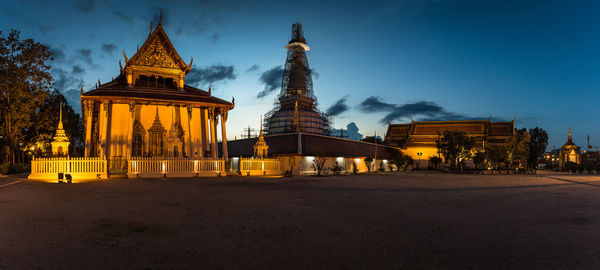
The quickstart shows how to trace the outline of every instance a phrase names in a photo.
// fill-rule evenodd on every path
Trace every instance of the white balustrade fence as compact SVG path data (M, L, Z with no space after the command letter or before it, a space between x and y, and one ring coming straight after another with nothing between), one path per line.
M58 173L71 174L73 180L103 178L107 178L107 164L106 160L100 158L80 157L66 157L62 158L34 158L31 162L31 173L28 177L28 179L44 180L51 180L58 179Z
M278 158L267 158L263 159L257 158L240 158L239 165L240 166L239 171L242 175L277 175L281 174L281 160Z
M128 160L128 178L143 177L180 177L203 176L216 176L218 175L225 176L225 169L224 160L207 158L203 159L164 158L146 157L134 158Z

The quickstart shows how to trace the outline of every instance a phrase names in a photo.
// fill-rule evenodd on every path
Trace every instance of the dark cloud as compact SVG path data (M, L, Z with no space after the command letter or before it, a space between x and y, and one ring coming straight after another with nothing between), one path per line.
M186 80L189 84L197 86L205 84L213 85L211 84L215 83L229 80L237 78L234 72L234 66L214 65L204 68L193 68L186 76Z
M61 49L53 47L50 47L50 51L52 54L52 61L54 61L56 63L60 63L65 61L66 59L66 57L64 53Z
M69 105L72 107L75 112L81 114L81 99L80 90L75 89L71 89L71 90L64 91L62 92Z
M74 7L78 10L85 13L89 13L94 11L96 7L97 1L95 0L78 0L73 3Z
M387 103L381 101L379 97L378 97L373 96L369 97L359 104L360 111L367 112L388 111L393 109L397 106L396 105Z
M216 32L210 36L210 41L213 43L217 41L218 41L219 37L219 34Z
M327 115L332 116L336 116L341 114L349 109L349 107L346 103L347 96L345 96L337 101L331 106L326 110Z
M261 68L257 65L255 64L253 65L249 68L246 70L246 73L254 72L259 70Z
M76 76L72 73L70 73L60 68L54 68L51 70L51 74L55 81L55 88L63 91L69 89L79 89L84 83L82 78Z
M133 17L130 16L120 11L115 11L114 14L119 18L125 22L131 25L132 25L134 21Z
M72 69L72 72L71 73L75 75L81 75L81 74L85 73L85 69L78 65L74 65Z
M282 66L276 66L262 73L258 80L265 85L264 89L258 93L257 98L262 98L272 93L277 89L281 87L282 78L283 74L283 70Z
M106 53L106 54L110 54L117 50L117 46L115 44L111 44L103 43L101 47L102 51Z
M392 104L381 101L379 97L373 96L369 97L359 104L359 109L364 112L388 112L380 121L382 123L391 122L400 119L405 119L410 117L414 117L421 121L437 121L468 120L485 119L487 118L475 117L471 117L460 114L449 112L437 103L428 101L421 101L412 103L408 103L400 105Z
M93 65L93 61L91 56L92 52L92 50L91 49L87 49L83 48L76 51L76 58L80 59L84 61L89 64Z

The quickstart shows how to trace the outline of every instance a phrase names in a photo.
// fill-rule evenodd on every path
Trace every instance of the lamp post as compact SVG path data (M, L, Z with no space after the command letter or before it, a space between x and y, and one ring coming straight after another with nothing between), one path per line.
M417 154L418 158L417 169L418 171L420 164L420 157L422 156L422 152L418 152Z

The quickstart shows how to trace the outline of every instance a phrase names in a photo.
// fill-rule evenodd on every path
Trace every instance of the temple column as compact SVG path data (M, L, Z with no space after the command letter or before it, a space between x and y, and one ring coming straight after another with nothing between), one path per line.
M100 106L99 119L100 117L99 130L98 134L99 136L100 146L100 150L99 157L101 158L105 158L106 156L106 123L107 121L106 116L108 108L106 107L108 106L107 102L102 102Z
M105 145L105 154L107 158L109 158L113 156L112 150L111 147L111 126L112 120L111 122L112 114L112 104L109 100L109 102L107 102L104 108L105 112L105 132L106 132L104 137Z
M208 139L210 128L209 130L208 113L208 109L206 108L201 108L201 141L202 139L200 155L202 157L206 156L205 155L205 151L209 149L209 137Z
M187 106L188 120L188 129L189 147L188 158L191 157L195 157L194 154L194 148L192 140L192 128L191 130L192 124L192 115L193 107L189 105Z
M89 101L84 102L84 107L82 111L85 113L85 120L84 118L86 131L85 136L85 157L90 157L91 151L91 146L92 148L91 141L92 122L93 116L92 118L93 112L93 101Z
M217 114L213 107L210 112L210 122L211 142L211 157L216 159L218 156L217 139L216 134L217 132L216 125Z
M129 110L130 114L129 121L127 137L127 145L126 156L127 158L131 158L132 154L132 140L134 121L135 121L134 117L135 107L135 103L133 102L129 104Z
M226 112L225 110L221 115L221 120L222 140L222 157L226 162L228 159L228 150L227 145L226 130L226 126L225 124L227 120L228 114L227 110Z

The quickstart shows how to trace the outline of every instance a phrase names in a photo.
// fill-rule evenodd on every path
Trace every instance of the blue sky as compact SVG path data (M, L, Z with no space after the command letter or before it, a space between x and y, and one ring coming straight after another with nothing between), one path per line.
M179 53L187 61L193 56L196 75L195 85L203 89L212 86L213 94L229 101L235 95L236 107L229 115L228 137L238 137L245 126L258 127L261 116L271 109L279 88L262 98L256 96L267 87L260 75L284 64L291 23L301 21L311 50L306 54L315 73L314 88L321 110L326 111L334 104L345 104L347 109L332 118L337 129L354 121L364 135L384 134L387 120L397 124L415 120L488 118L508 120L517 119L517 127L542 127L550 133L550 147L563 145L571 125L575 142L583 147L589 134L593 145L600 145L599 103L600 99L600 19L600 3L589 1L408 0L404 1L164 1L55 1L25 0L20 2L3 1L0 11L0 30L19 29L24 37L31 37L49 46L62 55L52 63L54 75L61 90L76 101L80 84L89 91L97 81L107 82L118 74L118 63L124 48L129 58L148 35L151 21L156 25L159 9L164 8L163 26Z

